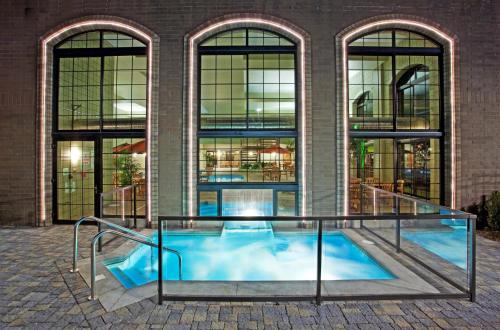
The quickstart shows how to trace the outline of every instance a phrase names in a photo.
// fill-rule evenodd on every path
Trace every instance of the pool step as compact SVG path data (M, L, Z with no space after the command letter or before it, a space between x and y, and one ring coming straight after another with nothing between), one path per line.
M138 286L129 278L129 276L119 268L117 267L113 267L109 269L111 272L127 290L128 289Z

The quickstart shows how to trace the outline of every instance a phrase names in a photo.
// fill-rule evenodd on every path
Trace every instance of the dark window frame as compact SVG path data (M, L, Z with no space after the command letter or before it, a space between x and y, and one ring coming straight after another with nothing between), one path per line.
M278 36L286 39L294 44L294 46L200 46L202 43L219 34L235 30L239 30L243 28L236 28L222 31L203 40L197 47L197 58L198 62L197 75L197 137L196 141L197 145L196 165L197 171L196 177L197 187L197 210L199 215L200 209L200 200L199 195L200 191L218 191L218 213L221 214L222 210L222 189L273 189L273 211L276 216L277 210L277 193L280 191L295 191L295 213L298 214L299 210L299 205L298 194L299 190L298 165L302 160L298 158L301 153L300 146L298 143L299 115L300 110L299 105L299 76L297 68L298 63L297 54L297 45L288 38L269 30L258 28L246 28L247 45L248 45L248 30L260 30L272 33ZM248 121L248 95L247 102L246 128L238 129L228 128L230 129L201 129L201 59L203 55L248 55L250 54L293 54L294 58L295 102L295 125L293 129L287 128L260 128L262 129L249 128ZM288 182L250 182L246 183L230 182L219 183L215 182L200 182L200 154L199 150L200 142L200 138L255 138L272 137L295 138L295 175L296 181L292 183ZM248 69L248 57L247 59L247 71Z
M100 31L101 48L56 48L61 44L81 33L70 36L53 47L53 74L52 117L52 181L51 179L53 193L52 200L52 219L54 224L72 224L75 220L64 219L60 219L58 215L57 160L57 143L63 141L94 141L94 212L97 216L100 211L100 201L99 196L103 189L103 152L103 140L107 138L146 138L146 123L144 128L136 129L103 129L103 100L104 56L115 56L146 55L146 67L149 71L149 60L147 51L148 47L134 47L102 48L102 38L103 32L108 32L119 33L129 35L125 33L111 30L95 30L83 32L85 33ZM59 62L61 58L73 58L75 57L97 57L101 59L100 94L99 101L100 110L99 129L59 130L59 122L58 104L59 98ZM147 43L135 37L129 36L147 45ZM148 79L146 82L146 89L150 88ZM145 122L151 109L147 109ZM146 92L146 104L148 104L148 99L149 95Z
M446 202L445 189L445 147L444 134L445 130L444 101L444 67L443 63L444 47L436 40L418 32L406 29L393 28L391 29L382 29L375 31L371 31L357 37L357 39L376 32L388 31L392 31L392 47L386 46L347 46L348 59L352 56L392 56L392 81L391 79L393 102L393 124L391 129L352 129L351 124L350 115L349 118L349 135L349 139L356 138L377 139L386 138L390 138L394 139L393 148L393 153L398 159L397 145L396 141L404 137L421 138L435 138L439 139L440 152L439 159L439 198L441 206ZM399 113L399 101L396 77L395 59L397 55L410 56L436 56L438 61L439 79L439 123L437 129L397 129L397 117ZM423 47L395 47L395 34L396 30L409 32L418 34L439 46L435 48ZM397 159L395 159L394 170L394 192L397 193ZM349 79L344 82L349 87ZM350 167L346 171L350 172Z

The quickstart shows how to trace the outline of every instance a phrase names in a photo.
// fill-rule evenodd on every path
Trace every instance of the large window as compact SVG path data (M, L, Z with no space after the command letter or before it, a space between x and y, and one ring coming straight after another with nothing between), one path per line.
M386 190L413 195L439 203L443 202L442 191L442 174L443 168L441 152L443 148L442 83L442 48L434 41L417 33L395 29L379 31L360 37L349 44L348 53L348 90L349 102L350 150L351 211L355 211L359 202L359 183L367 183Z
M295 66L294 54L259 54L237 55L201 55L201 89L200 93L201 103L201 129L274 129L279 128L294 129L296 108L295 97Z
M139 129L144 129L146 116L147 64L146 48L142 43L125 35L109 32L91 32L76 36L60 44L56 49L58 71L57 106L57 130Z
M120 214L119 204L106 201L103 206L98 196L102 192L106 192L116 188L133 184L137 186L138 214L145 215L145 172L146 142L144 138L147 109L147 49L144 43L127 35L111 31L92 31L76 35L60 43L54 50L54 88L56 99L54 105L53 138L57 149L54 156L56 164L54 185L56 210L54 220L74 220L83 216L98 215L101 209L107 215Z
M198 47L199 57L199 110L198 145L198 213L204 215L219 215L239 209L231 206L229 200L221 197L233 195L242 192L255 197L264 192L270 196L266 201L266 214L295 214L296 208L297 181L296 176L297 98L296 87L296 45L288 39L275 33L263 30L242 28L222 32L202 42Z

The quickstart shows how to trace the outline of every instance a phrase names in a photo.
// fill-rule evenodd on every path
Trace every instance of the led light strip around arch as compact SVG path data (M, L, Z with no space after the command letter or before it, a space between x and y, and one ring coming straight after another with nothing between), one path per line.
M300 134L301 140L301 170L302 192L302 206L301 211L302 215L306 215L307 204L306 183L306 142L306 103L305 80L305 40L303 35L287 26L274 21L258 18L238 18L223 21L206 27L189 38L189 66L188 71L190 82L189 84L188 95L188 164L187 168L188 174L188 212L190 216L194 216L194 191L193 182L194 178L193 173L194 165L193 152L195 143L194 138L195 134L193 126L193 116L194 108L193 99L195 86L194 85L194 57L195 47L199 38L208 33L224 26L235 24L261 24L265 26L271 26L284 31L292 35L299 40L300 44L299 56L301 65L300 69L301 85L300 96L301 94L301 130Z
M46 177L45 172L47 167L45 153L46 155L46 101L47 78L49 66L53 63L47 63L47 55L52 47L51 42L63 34L74 30L74 33L84 32L80 28L91 27L96 27L117 28L121 31L127 31L142 38L148 44L148 57L147 110L147 128L146 132L147 150L147 162L146 166L147 184L147 219L151 223L151 140L152 134L151 130L152 126L152 69L153 39L147 34L136 28L126 24L109 20L88 20L65 26L42 39L41 44L41 90L40 99L39 154L40 159L39 178L39 194L40 212L39 216L40 222L44 224L46 221L46 193L45 189Z
M454 42L453 38L434 27L415 21L400 19L391 19L389 20L382 20L364 25L349 32L341 38L342 49L343 87L343 110L344 144L343 148L344 174L344 214L349 214L349 129L348 96L347 75L348 47L347 43L355 36L371 30L375 28L382 28L397 25L405 25L423 29L434 33L449 43L450 69L450 97L451 119L451 208L456 208L456 124L455 101L455 62Z

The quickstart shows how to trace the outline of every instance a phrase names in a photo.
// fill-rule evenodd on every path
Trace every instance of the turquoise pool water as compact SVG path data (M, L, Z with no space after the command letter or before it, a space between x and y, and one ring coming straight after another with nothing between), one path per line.
M171 232L164 234L163 240L165 245L180 252L183 259L183 280L214 281L295 281L316 279L316 235L299 233L274 233L270 231L257 231L226 233L214 235L201 233L189 234L178 234ZM324 280L391 280L395 277L380 265L357 245L340 232L325 232L323 246L324 247L322 276ZM107 262L107 267L126 288L132 288L157 280L157 250L146 246L139 246L130 253L127 258L120 262ZM164 280L178 280L179 276L176 256L170 253L164 253Z
M417 231L408 231L402 230L401 234L403 238L407 239L429 251L450 262L463 269L466 269L467 261L467 231L466 226L462 226L449 226L447 230Z

